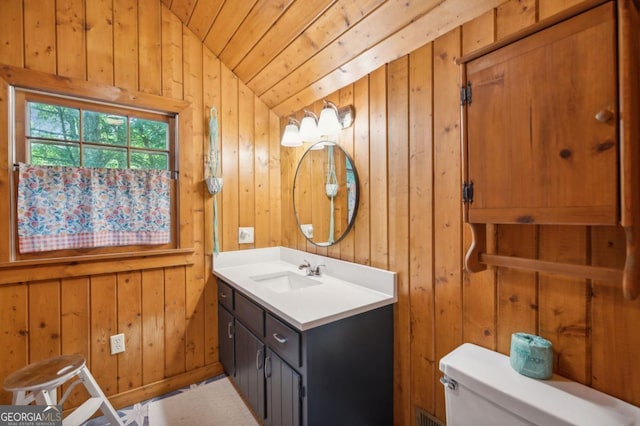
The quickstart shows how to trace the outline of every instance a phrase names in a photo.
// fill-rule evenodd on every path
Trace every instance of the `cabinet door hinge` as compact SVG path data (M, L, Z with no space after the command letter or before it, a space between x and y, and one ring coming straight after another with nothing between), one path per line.
M471 182L464 182L462 188L462 197L463 203L469 203L469 204L473 203L474 190L473 187L473 181L469 181Z
M305 388L303 384L301 379L299 379L299 398L301 399L305 398Z
M461 88L460 95L461 104L462 106L471 104L472 100L472 89L471 82L467 82L466 86L463 85Z

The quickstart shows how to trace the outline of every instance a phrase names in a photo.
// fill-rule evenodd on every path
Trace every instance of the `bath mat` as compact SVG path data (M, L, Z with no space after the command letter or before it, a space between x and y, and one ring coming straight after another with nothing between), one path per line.
M198 426L202 425L229 426L254 426L258 424L227 377L190 389L173 396L152 402L149 406L149 426Z

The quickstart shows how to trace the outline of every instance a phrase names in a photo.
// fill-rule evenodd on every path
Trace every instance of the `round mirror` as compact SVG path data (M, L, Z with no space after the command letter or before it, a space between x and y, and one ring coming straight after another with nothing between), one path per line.
M294 210L298 226L301 231L308 241L318 246L329 246L338 242L347 235L355 220L358 205L359 185L356 170L353 162L346 152L338 145L333 142L323 141L311 146L303 155L298 164L293 185L293 196Z

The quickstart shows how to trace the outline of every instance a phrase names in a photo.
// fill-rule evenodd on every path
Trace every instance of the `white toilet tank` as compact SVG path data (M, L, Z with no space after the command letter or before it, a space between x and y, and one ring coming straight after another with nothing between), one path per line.
M445 387L447 426L487 425L542 425L546 426L563 425L589 426L640 425L640 408L583 385L555 375L549 380L532 379L516 372L510 367L509 357L466 342L440 360L440 369L444 374L442 381Z

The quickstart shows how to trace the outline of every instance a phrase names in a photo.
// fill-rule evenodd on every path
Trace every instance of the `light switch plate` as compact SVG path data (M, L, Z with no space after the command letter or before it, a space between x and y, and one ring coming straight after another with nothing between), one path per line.
M302 224L300 227L303 233L307 238L312 239L313 237L314 232L313 231L313 224Z
M238 243L241 244L250 244L254 243L254 228L252 227L240 227L238 231Z

